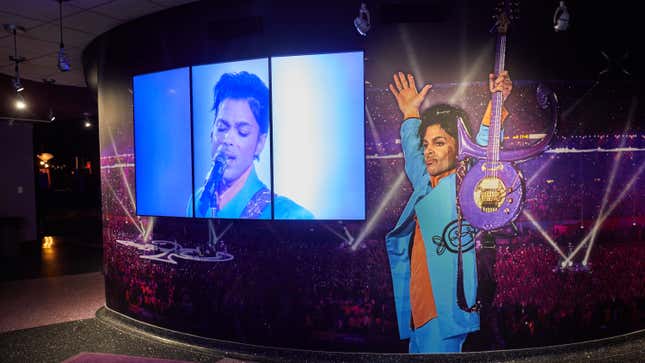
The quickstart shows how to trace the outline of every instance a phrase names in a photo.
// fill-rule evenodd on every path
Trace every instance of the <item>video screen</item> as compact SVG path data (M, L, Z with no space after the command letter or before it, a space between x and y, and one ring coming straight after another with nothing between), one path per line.
M192 207L187 211L186 203L192 195L191 131L190 102L189 67L136 76L133 78L134 114L136 199L137 215L150 216L193 216Z
M134 77L134 99L137 215L233 219L324 220L365 220L365 184L364 87L363 52L265 58L194 66Z
M364 83L363 52L342 53L279 57L271 57L271 72L273 131L273 159L274 189L276 194L275 209L275 219L360 220L365 219L365 155L364 132ZM309 213L291 213L294 205L304 207ZM281 203L282 196L287 200Z
M194 166L194 216L205 218L251 219L272 219L272 210L270 125L269 72L267 58L197 66L192 68L193 114ZM186 216L191 215L187 209Z

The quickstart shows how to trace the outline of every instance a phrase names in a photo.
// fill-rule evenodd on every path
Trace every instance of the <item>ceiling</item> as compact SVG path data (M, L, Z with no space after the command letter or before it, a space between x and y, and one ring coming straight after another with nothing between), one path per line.
M57 65L57 57L60 39L59 22L59 0L0 0L0 24L14 24L25 28L26 32L17 34L17 44L18 56L26 57L26 61L20 64L20 78L38 81L45 79L54 79L57 85L64 85L86 87L82 66L81 56L84 49L93 39L111 29L129 21L161 10L195 1L196 0L64 0L62 10L63 22L63 39L67 56L72 68L67 72L59 72ZM12 35L0 27L0 73L14 76L14 64L8 57L14 55L14 44Z

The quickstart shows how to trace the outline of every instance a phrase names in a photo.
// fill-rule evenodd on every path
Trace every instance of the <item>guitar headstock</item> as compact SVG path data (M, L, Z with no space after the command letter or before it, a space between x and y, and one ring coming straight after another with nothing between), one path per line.
M496 21L491 31L495 31L499 34L506 34L509 26L512 21L519 19L519 1L509 0L500 0L497 4L495 10L495 14L493 17Z

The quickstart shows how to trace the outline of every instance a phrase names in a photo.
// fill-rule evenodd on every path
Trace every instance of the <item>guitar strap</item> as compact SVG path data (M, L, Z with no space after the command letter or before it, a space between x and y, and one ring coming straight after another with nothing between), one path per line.
M468 306L465 296L464 286L463 267L462 236L462 229L463 217L458 197L456 197L457 221L458 256L457 283L457 303L460 308L468 313L479 312L481 309L480 288L480 284L477 284L477 294L476 301L472 306ZM458 162L458 165L456 171L456 184L457 196L458 196L462 181L467 171L467 162L463 160Z
M264 210L271 202L271 191L267 187L263 187L255 193L241 214L240 218L257 218L261 215Z

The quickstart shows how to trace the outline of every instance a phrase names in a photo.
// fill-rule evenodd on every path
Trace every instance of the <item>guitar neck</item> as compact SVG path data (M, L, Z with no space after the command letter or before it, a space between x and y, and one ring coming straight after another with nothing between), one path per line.
M502 92L494 92L492 95L491 105L492 103L492 111L489 132L489 136L487 150L487 158L489 161L496 162L499 160L499 153L501 141L501 122L503 99ZM504 70L505 66L506 44L506 34L498 34L497 38L495 64L494 69L494 73L496 77Z

